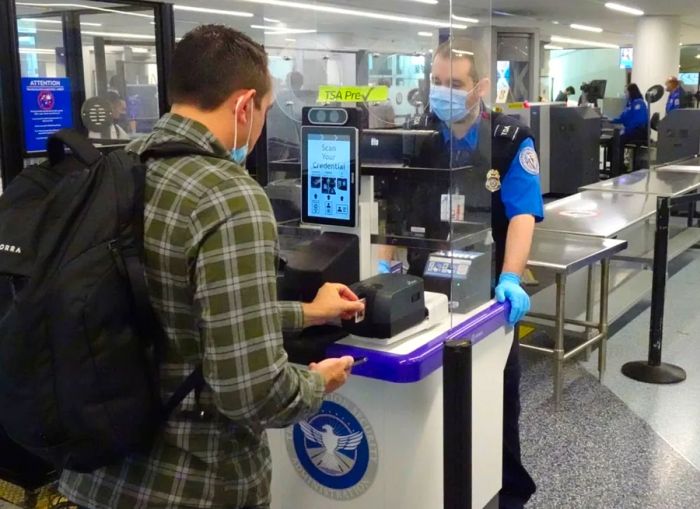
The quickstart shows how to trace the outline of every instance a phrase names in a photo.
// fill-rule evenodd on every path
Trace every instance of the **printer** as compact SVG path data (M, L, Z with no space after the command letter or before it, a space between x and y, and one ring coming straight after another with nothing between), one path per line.
M449 314L447 297L441 294L425 293L423 278L405 274L381 274L355 284L350 287L357 296L365 301L365 312L343 322L344 329L355 336L363 338L370 338L384 344L389 344L411 336L448 318Z

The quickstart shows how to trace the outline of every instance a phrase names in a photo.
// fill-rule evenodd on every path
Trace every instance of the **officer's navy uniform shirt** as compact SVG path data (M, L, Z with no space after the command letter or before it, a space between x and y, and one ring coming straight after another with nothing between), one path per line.
M666 114L681 107L681 100L684 90L679 85L674 91L670 93L666 107Z
M518 215L527 214L534 216L536 222L542 222L544 215L539 174L539 161L536 154L533 139L528 137L520 145L518 151L505 175L501 180L501 197L508 220ZM459 166L468 165L472 156L478 149L481 118L471 128L463 138L459 139L453 137L450 128L444 123L440 121L439 128L448 151L451 140L453 157L453 166Z
M644 130L645 132L648 128L648 109L645 100L642 98L638 98L633 100L628 100L627 104L621 115L614 119L613 122L623 124L625 130L625 134L630 134L636 131Z

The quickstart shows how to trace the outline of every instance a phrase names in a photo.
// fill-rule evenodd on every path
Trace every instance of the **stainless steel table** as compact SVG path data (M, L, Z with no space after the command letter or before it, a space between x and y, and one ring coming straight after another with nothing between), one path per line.
M700 187L700 172L684 171L673 171L662 167L657 170L640 170L632 173L621 175L615 178L582 187L580 191L601 191L635 193L668 197L675 197L695 191Z
M632 193L618 192L585 191L551 203L545 206L545 219L537 225L536 230L574 234L605 238L613 237L623 230L654 215L657 201L656 196Z
M541 313L528 313L531 317L554 322L555 326L555 344L553 349L523 343L522 347L552 355L553 359L554 387L554 401L556 409L560 405L563 380L563 368L565 361L599 343L598 369L601 380L605 371L608 333L608 299L610 258L627 247L627 241L543 231L535 231L528 267L554 271L556 280L556 312L554 316ZM588 292L586 320L565 319L566 282L568 275L585 268L589 268ZM600 307L598 322L592 322L592 268L597 262L601 262ZM569 351L564 350L565 324L582 326L586 328L586 340Z
M658 171L679 171L696 172L700 172L700 156L696 156L694 157L685 159L662 165L657 168Z

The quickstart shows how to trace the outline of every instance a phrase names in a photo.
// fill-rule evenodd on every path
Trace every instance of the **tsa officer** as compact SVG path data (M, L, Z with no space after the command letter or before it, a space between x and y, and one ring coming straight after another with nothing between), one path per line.
M475 49L469 40L456 39L441 44L434 54L429 102L431 112L423 119L421 128L438 130L440 135L432 146L426 148L422 161L444 168L470 165L477 169L470 173L479 177L464 187L467 208L479 201L474 193L477 187L489 196L490 219L495 247L495 263L497 282L494 295L499 302L509 301L511 308L507 319L512 324L518 323L529 310L530 300L520 283L529 256L535 223L543 219L543 206L539 177L539 162L532 135L528 128L514 118L489 111L481 100L490 89L490 79L478 72ZM509 509L522 508L536 490L535 484L521 462L519 431L520 399L519 394L520 372L518 341L514 338L504 373L504 412L503 485L500 497L500 507ZM449 234L449 226L440 220L439 202L440 190L415 187L406 190L414 206L407 207L412 226L421 221L427 237ZM429 254L424 252L408 252L410 271L421 276ZM422 213L420 220L414 216Z
M685 92L678 78L674 76L670 76L665 83L666 90L669 94L669 96L666 107L666 112L667 114L674 110L682 108L682 102L685 96Z

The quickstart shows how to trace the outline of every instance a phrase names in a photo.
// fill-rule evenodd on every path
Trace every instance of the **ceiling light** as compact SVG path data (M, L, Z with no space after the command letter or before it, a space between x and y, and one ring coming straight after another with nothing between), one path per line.
M285 38L285 41L288 42L296 42L296 39L292 38Z
M418 35L422 37L431 37L433 36L432 32L427 32L422 31L418 32Z
M438 4L438 0L411 0L418 3L420 3L434 5Z
M475 24L478 23L478 19L466 17L463 17L452 14L452 19L463 22Z
M572 24L569 26L573 29L590 32L598 33L602 33L603 29L602 28L585 25L577 24Z
M237 11L218 9L191 6L181 5L173 5L173 10L192 12L223 15L227 16L244 17L254 17L253 13Z
M256 25L254 24L250 27L254 29L265 30L265 34L270 35L281 35L304 34L315 33L318 31L315 29L302 29L284 28L267 26L261 25Z
M558 21L552 21L553 24L558 25L561 23Z
M548 44L547 43L544 47L544 49L549 50L563 50L564 48L559 46Z
M344 15L404 23L442 28L448 28L467 29L466 25L453 24L440 20L386 13L334 6L325 4L309 3L285 0L239 0L242 2L305 10L327 13Z
M85 31L81 31L81 34L102 37L111 37L127 39L154 40L156 36L152 35L139 34L131 33L111 32Z
M474 53L470 51L454 49L452 49L452 52L458 55L463 56L474 56Z
M274 19L265 17L263 17L263 20L266 22L274 23L278 24L282 22L279 20Z
M551 36L551 41L555 42L571 44L586 46L591 47L595 47L617 49L619 48L619 45L601 42L584 40L571 38L567 37L557 36Z
M19 18L18 21L19 21L48 24L62 24L62 21L58 20L47 19L39 18ZM80 22L80 25L83 26L102 27L102 23L85 22Z
M695 55L697 56L694 58L699 59L700 59L700 54L697 54L699 55Z
M635 8L630 7L616 3L612 2L607 2L605 5L606 8L620 12L637 16L642 16L645 14L642 10Z
M38 54L55 55L55 50L51 49L35 48L20 48L19 51L20 54Z
M132 53L137 54L146 54L150 53L150 50L148 48L138 47L132 47L131 49Z
M87 9L124 15L153 19L153 14L143 14L135 12L123 11L90 5L70 3L49 3L27 2L16 2L16 5L51 8L60 7L70 8Z

